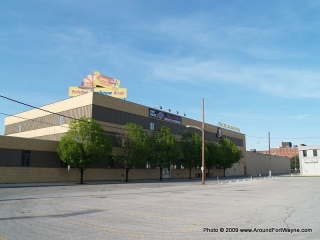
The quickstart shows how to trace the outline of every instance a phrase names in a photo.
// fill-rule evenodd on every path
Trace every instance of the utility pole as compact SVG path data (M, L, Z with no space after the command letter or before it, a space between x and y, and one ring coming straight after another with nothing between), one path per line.
M269 176L270 178L272 174L271 169L271 157L270 142L270 132L268 132L268 136L269 146Z
M205 169L204 158L204 99L203 97L202 106L202 170L201 168L202 172L202 185L205 185L205 171L204 167Z
M202 164L201 168L202 176L202 185L205 185L205 159L204 154L205 154L204 133L204 99L203 97L202 106L202 127L200 128L201 127L186 125L187 128L190 128L188 127L194 128L200 130L201 130L202 134Z

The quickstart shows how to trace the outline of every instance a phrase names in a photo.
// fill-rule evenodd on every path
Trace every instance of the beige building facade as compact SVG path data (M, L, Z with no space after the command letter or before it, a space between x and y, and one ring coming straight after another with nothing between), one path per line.
M116 139L117 134L122 133L124 125L131 122L141 125L145 131L152 132L163 126L168 126L179 141L185 131L198 132L201 136L201 131L194 128L186 128L187 125L202 128L202 122L158 109L145 106L97 93L92 92L86 94L49 104L36 109L16 114L5 119L5 136L0 137L0 169L1 173L0 182L42 182L65 181L67 175L66 171L67 167L57 156L56 150L60 139L68 129L69 122L84 116L94 118L112 139L115 153L119 152L119 146ZM94 180L122 180L125 170L121 166L109 159L109 160L86 169L84 177L85 181ZM222 136L234 142L241 154L241 161L226 171L226 176L244 175L246 166L246 146L244 134L226 129L222 129ZM129 179L134 180L159 178L159 170L152 166L147 166L140 169L131 169L129 175ZM177 161L169 172L169 178L189 178L189 172ZM218 127L210 124L205 123L205 141L212 141L216 142L220 140L216 135ZM78 169L71 169L69 173L70 181L77 181L80 177ZM212 168L208 177L223 176L223 170ZM195 178L201 177L201 172L200 168L193 169L191 176Z

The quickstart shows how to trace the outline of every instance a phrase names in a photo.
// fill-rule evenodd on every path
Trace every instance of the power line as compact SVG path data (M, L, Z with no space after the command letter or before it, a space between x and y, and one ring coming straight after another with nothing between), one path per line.
M50 125L55 126L66 128L70 128L68 126L60 125L54 125L56 124L46 122L33 119L30 119L26 118L13 115L5 113L0 112L1 115L4 115L13 117L26 120L31 121L39 122L42 123ZM104 132L101 134L104 134L110 136L118 137L122 137L122 133L108 133ZM156 138L151 138L153 137L149 138L156 141L158 139ZM138 137L135 139L144 139L142 138L138 138ZM85 123L89 123L91 122L87 122ZM39 129L35 129L33 130L37 130ZM30 131L32 131L31 129Z
M49 113L59 116L61 116L74 120L79 121L83 121L80 119L72 117L57 113L47 110L37 107L33 106L32 105L21 102L2 95L0 95L0 97L4 98L10 101L11 101L36 109ZM99 124L102 126L112 128L123 130L122 128L112 126L108 126L103 124ZM8 116L16 117L17 116L11 115ZM30 120L32 119L28 119L26 120ZM88 121L84 121L85 123L86 122ZM49 124L48 122L47 124Z
M246 135L246 137L258 138L263 139L267 138L269 137L264 137L254 136Z
M81 119L76 118L72 117L57 113L47 110L25 103L13 99L2 95L0 95L0 97L16 103L20 104L36 109L49 113L59 116L61 116L74 120L78 121L82 121ZM270 139L284 140L286 139L290 140L291 139L295 140L298 139L300 140L314 138L320 138L320 136L313 136L309 137L304 137L296 138L298 137L286 138L277 138L271 137ZM267 139L268 137L255 136L245 135L247 137L263 139ZM116 127L112 126L108 126L103 124L100 124L100 125L105 127L118 129L123 130L123 128ZM10 116L15 117L19 117L17 116L11 115L2 113L1 114ZM31 119L25 119L28 120L33 120ZM32 121L36 121L38 120L34 120ZM47 123L45 124L49 124L51 123ZM51 124L55 126L57 125ZM85 122L87 122L88 121L83 121ZM20 118L22 118L21 116ZM41 122L40 120L39 122Z
M25 103L19 101L2 95L0 95L0 97L4 98L10 101L11 101L36 109L49 113L59 116L61 116L77 121L82 121L87 123L91 123L90 122L84 121L80 119L72 117L57 113L47 110ZM121 130L125 130L124 129L119 127L109 126L103 124L99 124L100 126L104 126L104 127L117 129ZM154 131L147 129L143 129L149 132L153 132ZM8 116L16 117L18 116L10 115ZM33 120L31 119L26 119L29 120ZM51 123L47 123L45 124L49 124ZM51 124L55 126L57 125Z
M299 140L314 138L320 138L320 136L310 136L308 137L289 137L291 138L285 137L270 137L270 139L279 140L289 140L292 139L290 140L294 139L292 140L301 139ZM263 139L268 139L268 137L264 137L254 136L246 135L246 137L256 138Z
M4 115L13 117L22 119L30 121L33 121L46 124L50 125L55 126L66 128L70 128L68 126L60 125L55 125L55 124L42 121L33 119L30 119L22 117L12 115L0 112L1 115ZM117 134L106 133L102 133L110 136L117 136ZM32 130L36 130L38 129L34 129ZM89 121L88 123L90 123ZM31 129L30 131L32 131Z
M9 114L0 112L1 115L4 115L17 118L30 121L33 121L46 124L50 125L55 126L66 128L70 128L67 126L61 125L57 125L55 124L42 121L34 119L30 119L22 117ZM118 137L122 136L122 133L109 133L103 132L105 133L101 133L109 136L113 136ZM155 138L149 138L152 140L158 140ZM90 122L84 121L84 122L88 123L92 123ZM122 128L112 127L115 128L120 129ZM138 139L143 139L141 138L135 138ZM37 129L32 129L35 130L39 130ZM96 124L98 124L97 122ZM32 131L31 129L30 131ZM79 120L80 122L80 119Z

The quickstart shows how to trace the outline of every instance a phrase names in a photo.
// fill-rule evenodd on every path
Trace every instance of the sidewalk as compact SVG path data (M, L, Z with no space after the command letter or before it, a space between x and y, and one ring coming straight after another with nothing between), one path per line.
M89 185L108 184L120 184L124 182L120 181L88 181L81 184L77 181L78 182L53 182L39 183L35 182L21 183L1 183L0 185L0 189L3 188L16 188L35 187L44 187L63 186L68 186L85 185Z
M65 182L52 182L50 183L2 183L0 184L0 188L16 188L33 187L40 187L57 186L67 186L67 183ZM74 185L74 183L69 183L69 185Z
M15 188L38 187L42 187L65 186L89 185L112 184L124 184L147 183L162 183L164 184L177 182L175 183L184 182L197 183L201 184L201 178L183 179L174 179L166 178L161 181L159 179L145 180L129 180L129 182L121 181L114 181L110 180L102 181L85 181L83 185L78 182L56 182L38 183L34 182L28 183L0 183L0 188ZM251 176L234 176L232 177L222 177L206 178L205 181L207 183L214 183L223 184L231 182L243 181L254 180L265 179L269 176L253 176L251 179ZM271 178L278 177L290 177L290 175L276 175Z

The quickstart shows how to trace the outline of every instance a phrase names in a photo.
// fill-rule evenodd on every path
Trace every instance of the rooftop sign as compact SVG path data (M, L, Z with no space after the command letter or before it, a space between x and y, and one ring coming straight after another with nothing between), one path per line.
M72 97L77 96L88 93L89 92L97 92L106 95L118 98L126 98L127 96L127 89L125 88L119 88L120 86L120 80L101 75L99 72L96 71L92 74L88 74L82 81L81 86L77 87L69 87L69 96Z
M229 129L235 131L240 132L240 129L236 127L232 126L229 125L221 122L218 122L218 126L222 126L221 127Z

